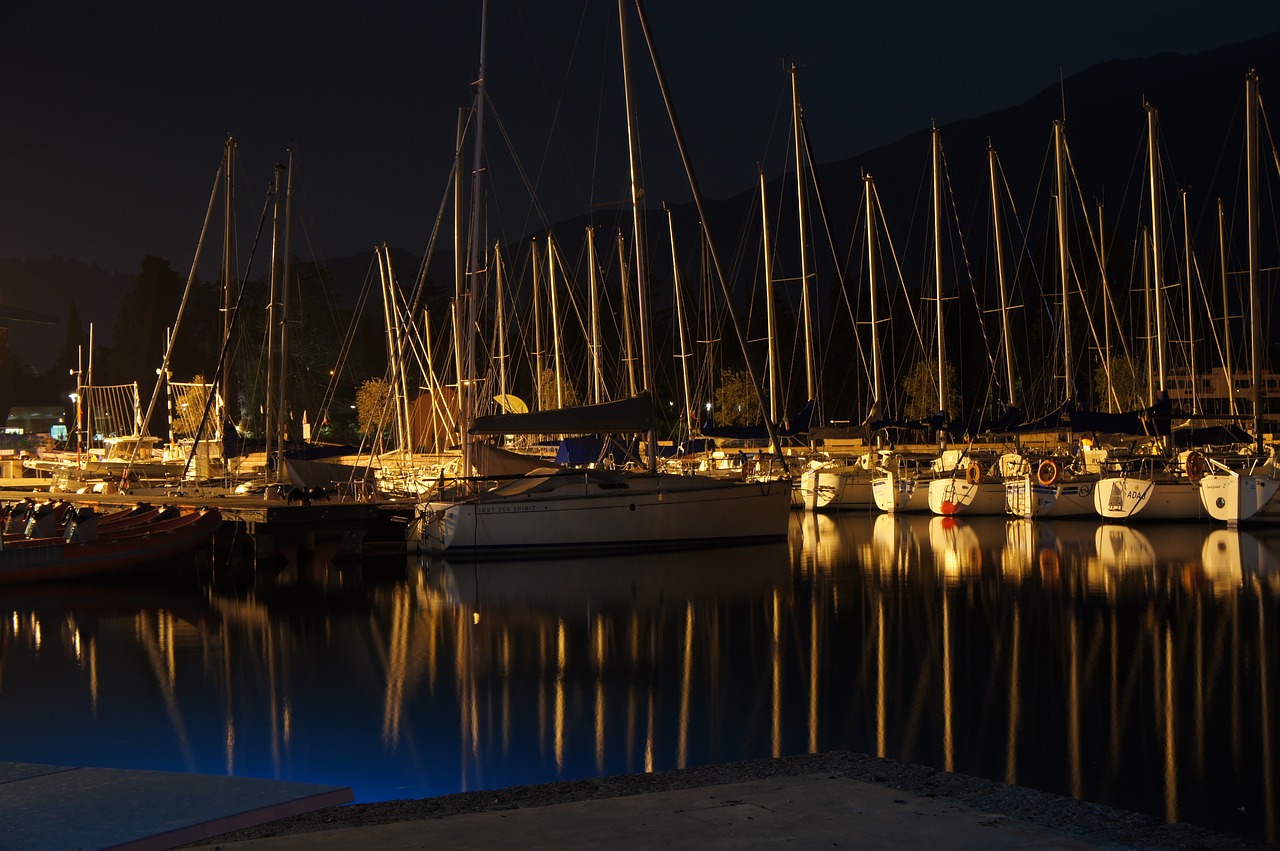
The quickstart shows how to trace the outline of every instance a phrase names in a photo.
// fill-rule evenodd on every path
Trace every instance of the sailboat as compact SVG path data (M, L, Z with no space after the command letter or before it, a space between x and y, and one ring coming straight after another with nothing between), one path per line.
M1205 512L1201 503L1199 481L1206 471L1204 457L1196 450L1182 451L1175 459L1168 456L1165 446L1170 436L1166 430L1141 451L1124 456L1113 454L1108 457L1093 493L1094 508L1100 516L1109 520L1154 519L1192 519L1203 517ZM1167 397L1165 350L1166 335L1162 294L1163 285L1160 201L1157 134L1157 111L1147 103L1148 180L1151 210L1151 237L1149 250L1143 253L1150 259L1151 281L1149 316L1154 316L1155 336L1156 387L1163 402Z
M469 462L483 448L482 437L502 434L647 433L647 469L643 472L567 469L548 464L452 503L419 505L418 518L426 546L453 556L531 555L570 551L665 549L785 540L790 518L790 482L785 480L750 483L658 472L647 325L642 325L641 341L644 388L640 394L617 402L517 415L473 417L475 384L464 381L463 415L466 421L464 458ZM626 6L620 0L619 9L630 159L630 184L634 229L636 275L643 314L647 281L637 137L632 102L633 84L629 60ZM704 229L708 221L674 112L668 110ZM666 104L671 105L641 1L635 4ZM476 109L484 109L484 25L482 21L481 56ZM480 178L482 111L477 118L475 180ZM475 376L474 346L463 339L470 375ZM704 234L718 274L719 264L708 232ZM475 310L476 277L473 273L469 310ZM775 451L781 450L772 424L767 424ZM476 325L468 320L468 337Z
M872 481L881 460L881 454L863 449L853 453L828 456L825 452L811 459L796 482L797 504L809 511L841 511L846 508L862 511L873 506ZM818 392L813 363L813 319L810 315L808 247L805 236L805 203L804 154L808 146L800 111L800 99L796 84L797 68L791 64L791 118L795 133L796 167L796 197L799 209L801 303L805 328L805 370L809 399L816 399ZM874 218L874 200L876 185L868 175L864 175L867 234L872 342L872 411L876 410L882 399L876 319L876 226Z
M536 555L573 552L656 550L769 542L786 539L790 510L790 483L784 480L746 483L704 476L567 467L543 462L523 475L507 478L495 487L454 503L422 504L419 514L428 548L449 555L493 556ZM646 431L652 428L652 404L645 395L618 402L549 412L477 418L469 432L474 436L494 431L539 433L613 431Z
M1100 473L1097 461L1099 455L1105 456L1105 450L1093 450L1092 441L1084 440L1074 454L1066 455L1061 449L1048 453L1026 453L1021 464L1014 465L1005 481L1006 509L1010 514L1027 519L1094 515L1093 491ZM1072 341L1070 331L1070 289L1066 218L1066 197L1067 193L1065 124L1061 119L1054 122L1054 139L1056 187L1055 194L1058 272L1061 285L1061 292L1064 371L1064 401L1061 411L1070 412L1074 406L1074 378ZM996 251L1001 252L996 174L996 153L990 149L989 155L993 213L996 224ZM1047 416L1045 425L1055 432L1069 416ZM998 263L1003 278L1003 263L998 252ZM1011 370L1008 384L1015 386Z
M899 455L878 467L871 484L873 497L877 508L887 512L903 512L926 511L930 509L930 485L938 477L951 474L959 460L961 452L944 448L935 458ZM942 301L941 239L940 232L942 191L940 179L941 163L941 140L937 127L932 129L932 210L934 237L935 281L935 300L937 331L937 375L939 420L944 419L946 407L946 371Z
M953 463L937 470L938 474L928 482L928 506L934 515L947 516L959 514L1005 514L1004 480L1009 466L1004 456L993 457L989 451L975 451L971 441ZM939 411L946 410L946 368L942 307L941 213L942 206L941 143L936 127L933 133L933 216L938 335L937 357L938 365Z
M1246 143L1248 210L1248 277L1251 332L1250 336L1251 350L1253 426L1257 443L1253 453L1239 457L1233 466L1211 456L1208 460L1209 468L1199 480L1199 495L1204 509L1215 519L1225 521L1232 526L1256 517L1262 513L1280 513L1271 503L1280 487L1274 451L1269 455L1263 452L1262 389L1263 328L1258 277L1259 273L1258 159L1257 146L1259 97L1257 72L1250 71L1246 83Z

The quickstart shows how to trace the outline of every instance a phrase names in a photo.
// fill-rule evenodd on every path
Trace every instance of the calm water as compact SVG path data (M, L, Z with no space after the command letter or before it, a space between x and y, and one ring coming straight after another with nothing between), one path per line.
M324 546L281 567L226 566L216 553L163 584L0 589L0 760L172 770L350 785L363 802L834 749L850 749L1024 785L1262 839L1280 842L1280 661L1280 538L1199 526L1121 526L857 515L795 518L790 543L739 550L521 563L374 562L339 567Z

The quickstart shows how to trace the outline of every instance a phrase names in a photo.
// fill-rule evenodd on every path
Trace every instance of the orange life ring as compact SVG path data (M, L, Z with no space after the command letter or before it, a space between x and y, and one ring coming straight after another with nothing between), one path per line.
M1193 482L1199 482L1207 472L1207 465L1203 456L1197 451L1192 451L1186 457L1184 464L1185 471L1188 478Z
M1044 487L1051 487L1057 482L1060 472L1060 467L1058 463L1052 459L1044 459L1039 464L1037 470L1037 480L1040 485Z
M969 484L973 485L977 485L981 483L983 477L983 473L980 464L976 461L971 461L966 470L966 479Z

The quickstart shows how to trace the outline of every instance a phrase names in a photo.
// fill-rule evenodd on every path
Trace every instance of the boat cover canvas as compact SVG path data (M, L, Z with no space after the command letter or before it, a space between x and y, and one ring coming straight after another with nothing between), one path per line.
M528 413L492 415L477 417L468 430L473 435L526 434L574 434L647 432L654 422L651 397L646 393L631 398L607 403Z
M720 426L704 425L700 431L703 436L716 438L748 440L769 440L769 435L766 424L762 421L752 426ZM799 412L776 428L778 438L790 437L809 433L814 409L814 400L809 400Z

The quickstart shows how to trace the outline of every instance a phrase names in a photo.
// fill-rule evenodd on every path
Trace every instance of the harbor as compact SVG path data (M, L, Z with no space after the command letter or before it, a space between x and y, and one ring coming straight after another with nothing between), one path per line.
M1122 526L1095 522L794 512L786 542L749 547L625 556L470 561L415 555L331 559L327 549L297 549L283 563L237 564L219 549L125 581L14 586L3 594L1 726L25 735L6 740L6 758L16 762L189 772L346 787L364 804L844 750L1008 784L1274 844L1280 836L1275 785L1280 767L1275 720L1280 581L1276 535L1200 524Z
M363 17L250 9L258 34L167 18L145 28L114 12L51 21L41 6L23 7L13 32L63 35L13 40L15 68L51 68L15 95L0 255L0 848L335 847L458 843L498 847L865 845L869 847L1280 847L1280 144L1264 110L1280 64L1280 9L1229 0L1204 10L1090 8L1077 15L967 13L816 5L784 20L723 9L648 10L643 0L529 11L484 2ZM210 56L251 56L210 75Z

